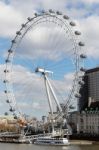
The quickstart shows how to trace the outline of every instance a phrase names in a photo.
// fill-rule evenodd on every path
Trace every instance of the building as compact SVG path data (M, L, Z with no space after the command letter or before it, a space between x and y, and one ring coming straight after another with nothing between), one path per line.
M99 135L99 67L91 69L90 69L86 71L83 79L84 83L81 87L79 92L81 96L79 99L79 103L78 104L79 110L77 111L71 112L69 116L68 121L71 126L74 133L78 133L94 135Z
M79 112L72 112L69 117L68 121L72 129L73 134L74 133L76 133L81 134L79 133L86 134L95 135L99 135L99 110L95 109L97 110L91 110L93 109L88 110L86 109L85 111Z
M77 111L73 111L75 112L70 112L70 114L69 114L67 119L70 126L71 126L72 132L73 133L77 133L78 127L78 122L79 124L78 119L80 117L77 117L81 114Z
M94 107L95 109L95 106L99 108L99 67L91 69L90 69L85 72L85 75L83 79L85 84L83 85L82 86L80 90L81 97L79 101L79 111L81 111L88 107Z
M8 132L6 131L11 132L19 132L19 128L17 127L19 127L17 123L17 120L14 119L13 116L0 116L0 132Z
M99 110L89 110L85 111L82 111L78 116L78 133L87 133L93 135L97 135L95 134L99 135Z

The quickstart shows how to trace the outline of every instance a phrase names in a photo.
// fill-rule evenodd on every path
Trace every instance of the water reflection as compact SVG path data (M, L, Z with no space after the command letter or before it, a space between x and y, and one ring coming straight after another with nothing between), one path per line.
M0 150L99 150L99 145L86 145L78 146L74 145L66 146L41 146L43 145L39 146L41 145L26 144L14 144L0 143Z
M78 146L64 146L63 145L62 150L80 150L82 149Z

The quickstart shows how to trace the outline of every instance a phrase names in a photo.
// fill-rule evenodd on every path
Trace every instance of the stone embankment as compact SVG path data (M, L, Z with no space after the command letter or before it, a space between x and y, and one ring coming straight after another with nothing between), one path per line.
M99 141L94 141L82 140L70 140L70 145L88 145L97 144L98 146L99 142Z

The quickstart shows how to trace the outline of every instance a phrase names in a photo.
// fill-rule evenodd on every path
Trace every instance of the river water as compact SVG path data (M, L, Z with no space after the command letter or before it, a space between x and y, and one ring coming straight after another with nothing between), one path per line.
M0 143L0 150L99 150L99 145L83 145L79 146L75 145L67 146L44 146L29 144L14 144Z

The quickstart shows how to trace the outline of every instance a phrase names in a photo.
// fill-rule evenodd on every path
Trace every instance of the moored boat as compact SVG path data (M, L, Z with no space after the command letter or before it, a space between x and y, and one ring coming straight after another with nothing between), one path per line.
M56 146L61 145L59 146L64 145L69 145L69 142L67 138L57 137L46 136L42 137L38 137L34 143L34 144L43 145L58 145Z

